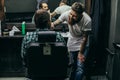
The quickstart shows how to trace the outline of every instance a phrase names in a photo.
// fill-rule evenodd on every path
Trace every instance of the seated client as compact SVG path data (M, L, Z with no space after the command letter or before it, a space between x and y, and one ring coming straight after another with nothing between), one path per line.
M23 59L23 64L25 65L24 59L25 60L24 58L26 53L27 48L28 48L30 43L33 42L37 42L38 40L38 34L36 34L40 31L46 31L50 30L51 23L50 19L50 15L46 10L40 9L36 11L34 19L36 27L36 30L33 32L27 32L23 39L22 43L21 52L21 56ZM58 42L64 41L62 36L57 32L56 41L60 41Z

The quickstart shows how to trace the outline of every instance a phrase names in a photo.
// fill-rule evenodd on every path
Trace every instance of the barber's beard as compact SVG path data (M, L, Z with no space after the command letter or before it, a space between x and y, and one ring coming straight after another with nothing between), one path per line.
M71 25L74 25L75 24L75 20L74 19L69 17L68 23Z
M79 22L80 20L80 18L76 18L78 19L76 20L71 17L69 17L68 23L71 25L73 25Z

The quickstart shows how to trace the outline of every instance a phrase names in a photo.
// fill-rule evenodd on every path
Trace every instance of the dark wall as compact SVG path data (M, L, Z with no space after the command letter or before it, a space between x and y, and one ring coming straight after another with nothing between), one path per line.
M48 4L51 12L54 11L55 8L59 6L59 2L62 0L53 0L55 1L51 0L48 0Z
M27 12L34 12L36 9L37 1L35 0L5 0L5 5L7 14L8 13L13 13L17 12L15 13L22 12L20 13Z
M8 77L9 76L25 76L25 70L22 63L22 60L20 52L21 52L21 46L22 38L24 37L20 36L22 37L0 37L0 50L1 48L0 53L0 76L3 76L1 77L6 76Z
M95 70L95 73L100 75L101 74L105 74L106 62L107 55L106 54L106 48L108 45L108 39L110 23L110 7L111 1L109 0L92 0L92 7L91 11L92 23L93 36L93 40L92 40L93 42L91 50L92 58L94 61L92 62L96 62L92 64L95 64L93 69Z

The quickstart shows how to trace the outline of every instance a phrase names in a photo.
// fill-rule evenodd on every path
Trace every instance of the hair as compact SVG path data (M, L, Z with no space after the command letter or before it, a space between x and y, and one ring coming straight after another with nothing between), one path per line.
M36 27L36 28L43 29L48 28L49 30L50 26L50 15L46 10L40 9L36 11L35 15L34 20Z
M67 4L67 0L61 0L60 3L62 3Z
M39 9L43 8L42 7L42 3L39 3Z
M72 10L79 14L82 14L85 10L85 9L83 4L79 2L75 2L74 4L73 2L71 9L72 7Z

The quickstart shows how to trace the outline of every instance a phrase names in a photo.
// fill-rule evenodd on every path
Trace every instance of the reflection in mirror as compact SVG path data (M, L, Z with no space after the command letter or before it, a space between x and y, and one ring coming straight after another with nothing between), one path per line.
M6 12L5 13L6 17L5 21L8 22L23 22L21 21L31 22L32 17L34 13L36 10L37 1L35 0L5 0L5 6Z
M33 17L35 10L36 12L37 6L37 0L2 0L6 2L4 2L5 8L5 21L10 23L11 22L20 22L21 24L22 21L31 22L32 20L32 15ZM86 11L89 15L90 9L90 4L91 0L68 0L69 4L69 5L73 3L74 2L79 1L84 4L85 4ZM53 6L57 5L56 6L58 5L57 2L59 3L60 0L56 0L56 2L54 5L52 0L48 0L48 4L50 9L51 10L56 7Z

